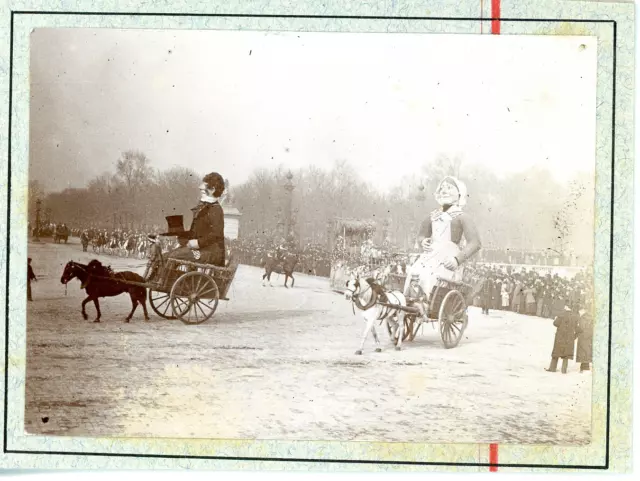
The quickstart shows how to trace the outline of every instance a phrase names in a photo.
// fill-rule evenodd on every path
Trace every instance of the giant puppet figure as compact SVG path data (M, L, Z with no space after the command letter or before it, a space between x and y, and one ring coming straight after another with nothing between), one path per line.
M464 263L481 249L480 239L475 225L468 214L462 211L467 199L467 190L465 184L456 178L448 175L441 181L434 195L441 208L433 211L427 219L422 223L418 236L418 242L422 247L424 251L411 268L406 280L405 287L405 292L410 284L411 274L419 274L419 283L425 293L429 296L438 278L453 281L462 281ZM463 237L465 242L462 244Z

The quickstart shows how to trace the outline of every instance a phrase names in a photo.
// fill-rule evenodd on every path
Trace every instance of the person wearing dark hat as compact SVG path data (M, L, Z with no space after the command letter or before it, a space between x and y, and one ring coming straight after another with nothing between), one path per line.
M589 371L592 360L593 328L592 302L590 296L585 296L584 304L582 304L579 313L578 327L577 331L578 333L576 353L576 362L580 364L580 374L584 371Z
M225 189L225 183L223 177L219 174L214 172L206 175L199 187L201 193L199 205L192 209L193 219L190 231L183 231L182 216L169 216L167 219L169 223L169 233L160 235L176 235L184 244L186 240L186 245L178 248L167 254L167 258L178 259L219 266L225 266L224 213L219 201Z
M579 316L575 310L576 306L571 303L570 299L566 298L564 310L558 315L553 324L557 328L554 340L554 344L551 356L552 358L549 368L544 369L549 372L556 372L559 358L563 359L562 368L562 373L566 375L569 359L574 359L575 347L575 343L579 330L578 324Z
M32 298L31 281L37 282L37 278L35 274L31 265L32 258L28 258L28 269L27 290L27 300L30 302L34 300Z

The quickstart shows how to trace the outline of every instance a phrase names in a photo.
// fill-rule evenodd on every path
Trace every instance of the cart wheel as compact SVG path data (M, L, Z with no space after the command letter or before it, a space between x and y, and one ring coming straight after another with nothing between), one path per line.
M403 342L407 340L411 334L411 330L413 327L413 317L405 315L404 319ZM397 333L392 332L391 328L388 322L384 324L386 324L388 333L393 340L394 344L398 342L398 337ZM411 317L411 321L407 318Z
M173 315L173 313L170 301L171 297L169 293L156 291L152 289L149 289L149 301L152 308L155 313L161 317L167 319L171 320L176 319Z
M465 300L461 293L456 290L452 290L446 294L441 303L439 313L439 321L441 337L446 349L457 347L467 326L468 320L466 311L467 307Z
M180 276L175 282L171 290L171 304L174 316L186 324L200 324L206 321L212 317L218 305L219 293L218 288L212 277L201 272L193 271Z

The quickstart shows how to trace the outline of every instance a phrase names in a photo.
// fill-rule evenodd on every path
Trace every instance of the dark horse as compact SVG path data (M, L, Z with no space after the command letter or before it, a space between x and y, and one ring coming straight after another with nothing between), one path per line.
M94 322L100 322L101 313L98 298L103 297L112 297L127 292L131 296L132 309L125 321L129 323L139 303L143 306L145 321L150 319L146 308L147 292L146 287L119 282L119 280L145 283L144 278L136 273L128 271L113 273L110 268L104 267L99 261L94 259L87 266L70 260L66 265L61 277L61 283L66 284L75 277L81 281L81 289L85 289L88 296L82 303L82 313L84 320L89 319L84 308L87 303L93 300L97 313L97 317Z
M295 253L285 252L279 256L276 252L268 253L264 261L265 272L262 277L264 287L266 279L271 284L270 278L273 271L280 273L280 269L278 269L281 265L285 278L284 286L288 288L287 282L290 277L292 281L291 287L294 287L295 279L293 275L294 270L299 260L299 256Z

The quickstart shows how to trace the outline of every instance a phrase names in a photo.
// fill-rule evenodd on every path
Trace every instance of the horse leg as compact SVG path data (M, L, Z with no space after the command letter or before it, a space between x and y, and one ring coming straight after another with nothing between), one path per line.
M86 320L88 319L88 315L86 313L85 307L88 302L92 300L91 296L88 296L82 303L82 315L85 320Z
M370 315L369 316L365 316L366 324L362 337L360 347L355 353L357 355L362 355L364 345L368 336L372 329L375 321L376 316Z
M372 325L371 330L376 346L375 352L382 352L382 348L380 346L380 340L377 334L377 332L375 328L375 325Z
M128 316L126 317L125 322L129 323L131 319L137 308L139 302L135 296L133 292L129 292L132 304L132 309Z
M402 343L404 332L404 320L406 313L403 311L399 311L397 316L398 322L398 340L396 345L395 350L400 351L402 348Z
M101 315L98 298L97 297L93 299L94 304L97 312L97 316L95 320L94 321L95 323L99 323L100 321Z
M146 306L147 294L146 288L144 288L144 294L139 301L139 303L141 303L144 313L144 317L145 321L149 321L150 319Z

